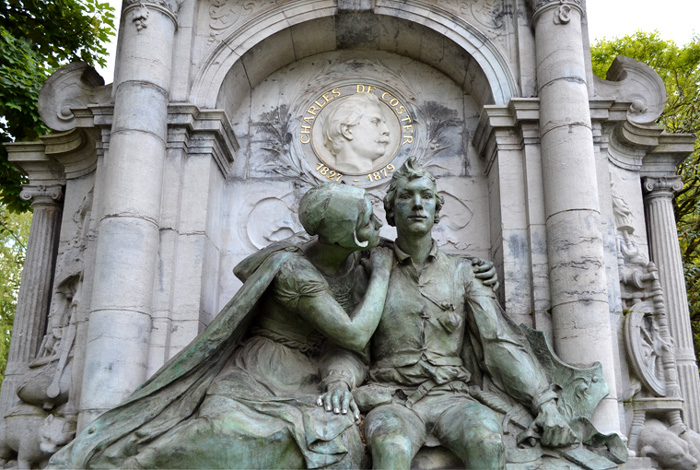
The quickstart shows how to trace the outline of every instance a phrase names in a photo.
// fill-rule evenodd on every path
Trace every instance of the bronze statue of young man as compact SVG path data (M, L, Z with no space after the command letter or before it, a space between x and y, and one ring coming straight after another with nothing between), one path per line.
M364 410L372 409L366 416L364 431L373 459L374 468L409 469L414 456L423 445L443 445L459 456L468 468L505 468L505 454L500 419L493 411L470 396L468 383L472 375L485 371L500 389L533 411L536 425L542 432L543 446L556 447L572 444L576 437L556 408L556 397L537 361L526 348L525 342L511 322L505 318L491 287L475 275L474 260L468 256L448 255L439 250L431 236L432 226L439 221L439 212L443 202L436 189L435 178L410 159L394 176L384 201L388 223L397 227L397 237L394 247L395 264L391 274L387 298L379 325L372 338L369 383L355 392L358 405ZM350 357L346 355L331 368L338 376ZM350 399L345 392L319 398L324 404L330 399Z

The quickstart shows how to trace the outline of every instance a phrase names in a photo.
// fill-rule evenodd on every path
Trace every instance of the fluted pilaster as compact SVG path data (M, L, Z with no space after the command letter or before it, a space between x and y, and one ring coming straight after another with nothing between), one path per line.
M8 370L19 364L25 364L33 359L43 336L50 303L52 283L55 265L62 211L62 188L58 186L26 186L21 193L21 198L32 202L33 216L14 321L13 332L8 358Z
M650 246L651 258L658 268L661 284L664 291L666 300L670 333L675 343L678 380L685 403L685 421L693 430L700 431L700 380L695 355L683 268L673 208L674 193L682 188L682 182L679 176L657 178L650 177L644 178L643 187L645 194L645 207L647 228Z

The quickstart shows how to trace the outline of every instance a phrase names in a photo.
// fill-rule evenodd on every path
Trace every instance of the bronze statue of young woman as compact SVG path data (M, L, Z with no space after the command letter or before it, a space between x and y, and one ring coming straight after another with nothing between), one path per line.
M310 190L302 199L298 216L311 238L297 237L272 245L243 261L234 271L246 283L206 330L135 392L128 401L98 418L70 444L52 458L50 468L318 468L322 467L355 468L362 466L364 451L355 421L360 417L355 409L334 415L316 406L321 374L323 351L330 344L361 352L375 330L382 312L393 258L389 249L375 248L366 263L359 252L377 247L381 224L372 213L372 205L364 190L334 183Z

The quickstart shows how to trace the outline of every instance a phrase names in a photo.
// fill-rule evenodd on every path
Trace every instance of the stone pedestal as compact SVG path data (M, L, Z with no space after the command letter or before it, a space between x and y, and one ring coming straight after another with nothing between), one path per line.
M700 381L694 350L685 282L672 201L675 193L683 187L680 177L654 178L646 177L643 184L647 227L652 261L657 265L661 283L666 298L669 329L676 347L675 354L678 373L678 381L685 401L684 410L686 422L692 429L700 430Z

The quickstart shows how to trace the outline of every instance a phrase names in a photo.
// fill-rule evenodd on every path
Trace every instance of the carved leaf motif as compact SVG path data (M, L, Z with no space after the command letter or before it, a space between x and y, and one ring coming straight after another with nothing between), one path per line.
M267 113L263 113L258 120L250 125L256 149L266 154L259 157L266 157L260 168L269 170L282 176L289 176L298 177L301 181L315 186L317 184L308 174L299 155L295 152L291 151L290 146L292 139L292 134L289 128L291 116L287 105L281 105L280 107Z
M441 7L454 12L462 16L472 17L477 22L488 29L499 29L504 25L502 17L503 13L503 0L478 0L469 2L457 0L442 0L435 3Z
M238 2L240 1L222 0L210 0L209 15L211 20L209 24L211 31L209 39L209 43L213 43L236 25L247 18L252 16L265 7L278 4L278 0L253 0Z
M450 109L439 103L433 102L427 102L421 106L419 114L425 117L425 124L427 132L428 142L428 150L418 156L419 161L425 168L435 170L448 170L437 163L435 159L439 157L445 152L449 154L464 154L466 146L463 130L463 123L460 119L456 110ZM467 166L469 165L468 160L465 160Z
M467 2L458 0L442 0L435 3L442 7L456 12L463 15L469 13L469 7Z
M492 29L498 29L504 26L503 17L503 12L504 12L502 0L483 0L472 3L471 10L475 20L487 28Z

